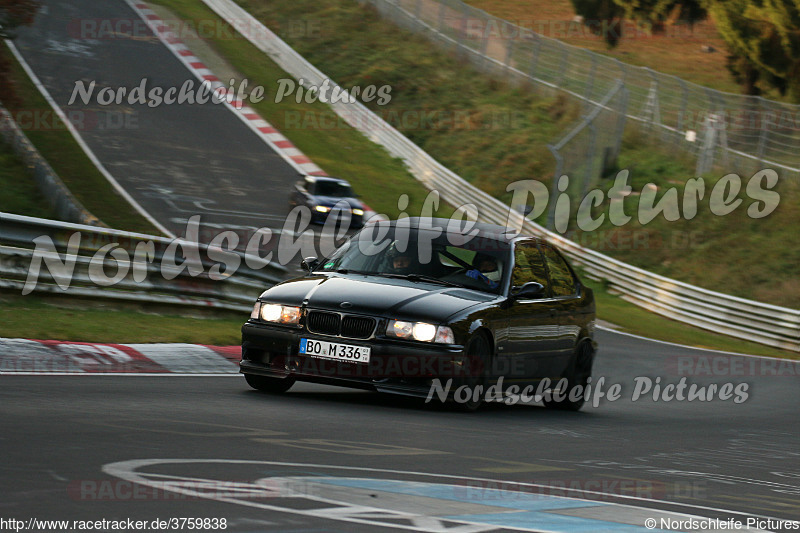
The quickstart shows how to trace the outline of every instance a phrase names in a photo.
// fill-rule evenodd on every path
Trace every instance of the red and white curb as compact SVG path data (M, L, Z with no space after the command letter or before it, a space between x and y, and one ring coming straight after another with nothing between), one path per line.
M241 357L241 346L212 346L193 344L133 344L89 343L65 341L0 338L0 375L17 374L27 375L38 374L156 374L208 375L237 374L239 370L238 363Z
M224 98L223 104L230 109L271 147L301 174L310 175L326 176L327 174L315 164L275 128L260 116L254 109L235 99L235 94L228 98ZM223 97L228 94L228 85L224 84L171 30L164 22L146 3L135 0L125 0L130 6L148 25L154 33L193 74L202 82L208 82L213 92Z

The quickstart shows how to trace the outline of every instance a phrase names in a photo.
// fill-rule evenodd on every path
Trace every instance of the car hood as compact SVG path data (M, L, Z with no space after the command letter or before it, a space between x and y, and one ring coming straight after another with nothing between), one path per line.
M473 306L495 300L499 296L473 290L405 280L352 274L337 275L318 275L286 281L269 289L262 294L261 298L269 302L300 306L305 305L310 308L332 310L357 314L440 323L455 314Z

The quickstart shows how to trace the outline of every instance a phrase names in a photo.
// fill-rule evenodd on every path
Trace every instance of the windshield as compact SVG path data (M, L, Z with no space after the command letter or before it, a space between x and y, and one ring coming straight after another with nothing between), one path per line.
M390 228L376 224L366 228L350 239L321 264L317 271L352 273L401 278L426 282L458 286L498 294L502 292L504 273L509 264L510 246L507 242L484 238L469 238L459 234L450 234L410 228Z
M341 182L321 180L316 182L314 190L314 195L336 197L353 197L353 193L351 188L348 185Z

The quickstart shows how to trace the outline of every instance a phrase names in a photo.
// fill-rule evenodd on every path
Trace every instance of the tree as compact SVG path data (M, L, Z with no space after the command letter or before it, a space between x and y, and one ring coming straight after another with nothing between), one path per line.
M629 19L648 24L655 33L663 31L666 25L675 21L687 22L690 26L697 22L706 18L707 14L701 0L613 0L624 9L624 16Z
M625 12L623 8L617 4L614 0L571 0L576 13L582 17L586 21L592 21L588 26L595 35L602 36L608 45L612 48L616 46L621 35L621 22Z
M706 17L706 12L700 0L571 0L576 13L592 23L588 25L595 34L602 36L610 48L616 46L621 36L622 20L627 19L647 25L651 31L658 33L664 30L666 24L675 20L687 21L691 25Z
M34 0L0 0L0 39L13 39L15 35L14 31L18 26L31 24L38 10L39 4ZM4 48L0 43L0 101L10 105L16 103L18 99L16 95L14 85L9 78L10 62Z
M715 21L719 32L729 48L728 66L737 81L743 85L747 94L759 94L758 82L774 87L783 95L789 94L795 101L800 101L800 0L706 0L706 7Z

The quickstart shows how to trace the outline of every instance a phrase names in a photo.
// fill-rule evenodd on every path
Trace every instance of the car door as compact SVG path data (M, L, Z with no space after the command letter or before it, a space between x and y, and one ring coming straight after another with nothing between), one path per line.
M579 320L580 304L579 284L576 279L573 272L561 254L553 246L542 242L541 246L546 263L552 296L551 305L558 323L559 333L554 344L554 349L557 353L554 363L553 371L560 375L568 365L580 332Z
M541 297L526 299L510 299L507 309L507 323L504 347L505 358L515 381L530 381L531 379L551 376L558 339L559 332L545 264L536 240L517 241L514 250L514 264L511 275L510 290L529 282L538 282L544 286L545 290Z

